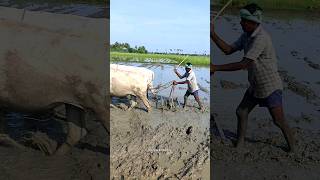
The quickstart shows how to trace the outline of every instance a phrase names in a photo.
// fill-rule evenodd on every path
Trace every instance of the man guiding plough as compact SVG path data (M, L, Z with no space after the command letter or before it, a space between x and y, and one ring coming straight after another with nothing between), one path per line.
M178 81L173 81L173 85L182 84L187 84L188 86L188 88L184 96L184 103L183 108L186 108L188 96L193 95L199 106L199 110L204 111L204 108L200 100L199 93L198 95L199 89L199 87L197 83L196 76L193 70L192 69L192 64L190 63L186 63L184 76L183 74L182 76L177 70L177 68L174 68L174 71L177 76L181 79L186 78L186 80L184 81L176 82Z

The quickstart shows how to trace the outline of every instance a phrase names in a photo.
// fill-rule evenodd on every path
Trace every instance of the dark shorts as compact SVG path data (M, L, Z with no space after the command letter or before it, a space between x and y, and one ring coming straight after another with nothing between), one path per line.
M187 90L184 96L187 96L188 98L189 95L198 96L198 90L197 90L192 93L188 90Z
M273 108L275 107L282 106L282 90L276 90L267 97L265 98L258 98L254 97L252 93L251 93L247 90L245 94L245 98L247 98L247 100L259 105L261 107Z

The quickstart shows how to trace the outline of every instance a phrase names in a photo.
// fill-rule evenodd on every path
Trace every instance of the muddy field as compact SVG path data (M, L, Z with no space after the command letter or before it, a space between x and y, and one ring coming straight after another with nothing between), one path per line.
M121 108L126 105L117 104L111 111L111 154L110 158L111 164L111 177L116 179L120 178L155 179L196 179L200 178L205 179L209 179L210 171L209 144L209 116L208 105L206 105L207 110L204 112L200 112L195 104L190 102L190 106L184 110L178 107L173 111L166 108L155 108L155 102L152 101L153 111L149 113L144 111L141 101L139 107L130 111L125 111Z
M266 109L256 107L249 117L246 146L243 151L237 151L233 146L235 139L237 122L235 111L248 85L247 80L247 73L243 71L231 73L216 73L211 80L211 111L214 115L216 120L225 133L227 140L222 142L215 128L213 133L211 158L211 165L214 179L294 179L319 179L320 161L319 157L320 141L319 137L320 131L320 114L319 57L320 37L317 32L320 28L320 22L317 14L281 12L269 12L264 19L264 27L270 32L278 57L279 71L284 83L284 107L286 118L293 130L297 143L297 153L289 154L284 151L286 144L281 132L272 122L271 118ZM228 42L233 42L242 32L239 22L239 17L230 13L216 21L216 32ZM219 64L238 61L242 59L242 52L229 56L224 56L216 46L212 46L213 63Z
M124 98L113 98L111 112L111 154L110 158L111 164L111 177L116 179L121 177L126 178L149 179L164 179L168 178L177 179L194 179L198 178L209 179L210 170L209 145L209 97L210 99L209 69L205 67L200 67L194 66L193 69L197 77L197 81L200 85L199 95L202 101L205 105L205 112L201 112L198 108L198 104L194 100L194 96L189 96L188 105L185 111L182 107L183 97L187 89L186 85L178 85L172 95L173 103L168 102L171 86L158 92L156 98L149 92L149 100L152 104L153 112L147 113L143 104L138 98L139 105L131 111L127 111L129 103L128 99ZM134 66L144 67L154 71L155 77L153 84L154 87L178 79L173 70L174 66L169 64L149 63L138 63L118 62L116 63ZM179 68L180 74L186 70Z

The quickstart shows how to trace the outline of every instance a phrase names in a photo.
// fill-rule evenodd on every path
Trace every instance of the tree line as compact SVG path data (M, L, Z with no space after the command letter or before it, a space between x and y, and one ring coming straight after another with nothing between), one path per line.
M132 47L127 43L122 43L116 42L113 44L111 44L111 51L120 52L136 53L140 53L144 54L148 53L148 52L144 46L138 46Z

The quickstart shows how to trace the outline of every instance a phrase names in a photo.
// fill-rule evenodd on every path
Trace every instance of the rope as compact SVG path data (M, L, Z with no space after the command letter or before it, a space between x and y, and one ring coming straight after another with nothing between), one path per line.
M171 85L172 87L172 82L174 81L170 81L162 85L160 83L158 86L154 88L149 88L155 91L157 93L166 89L170 87Z

